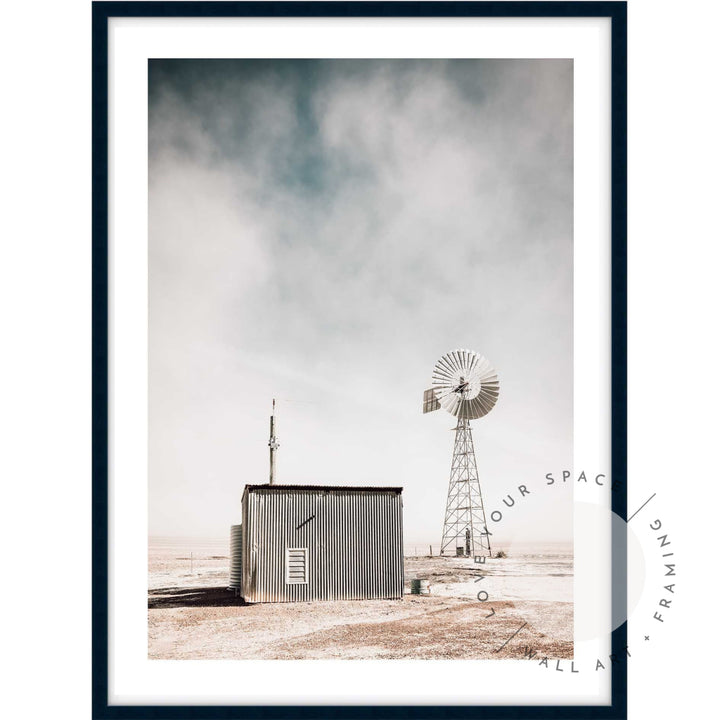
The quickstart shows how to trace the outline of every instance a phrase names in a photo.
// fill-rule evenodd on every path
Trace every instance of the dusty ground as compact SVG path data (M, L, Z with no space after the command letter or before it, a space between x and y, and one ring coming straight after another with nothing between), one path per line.
M467 659L523 657L525 646L551 658L572 658L572 560L547 555L490 560L482 567L464 558L418 557L406 558L406 596L401 600L352 601L247 605L226 590L228 579L227 550L220 545L193 546L192 557L179 545L168 541L151 543L149 574L149 657L156 659ZM410 578L429 578L431 585L431 596L409 595ZM488 599L481 603L476 596L480 589L488 592ZM481 572L486 578L476 583Z

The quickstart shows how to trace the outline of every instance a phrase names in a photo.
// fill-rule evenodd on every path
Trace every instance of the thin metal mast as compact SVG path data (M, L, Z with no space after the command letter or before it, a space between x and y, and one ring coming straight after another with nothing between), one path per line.
M491 552L489 536L479 480L470 423L468 418L458 418L456 432L440 554L444 554L446 548L452 548L454 555L457 547L462 546L466 554L473 556L490 556Z
M273 408L270 420L270 436L268 444L270 451L270 467L269 484L272 485L274 484L276 469L276 454L279 444L275 435L275 399L273 399Z

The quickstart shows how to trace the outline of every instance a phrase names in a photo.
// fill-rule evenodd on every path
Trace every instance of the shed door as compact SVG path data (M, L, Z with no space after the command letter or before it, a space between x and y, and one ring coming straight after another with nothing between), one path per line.
M285 555L285 580L286 584L307 584L308 580L307 559L307 548L286 548Z

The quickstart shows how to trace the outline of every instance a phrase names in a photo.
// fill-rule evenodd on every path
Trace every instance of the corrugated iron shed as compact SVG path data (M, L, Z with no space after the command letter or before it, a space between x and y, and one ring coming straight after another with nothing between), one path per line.
M243 597L250 602L283 602L322 600L402 598L403 589L402 487L359 487L292 485L246 485L242 501Z

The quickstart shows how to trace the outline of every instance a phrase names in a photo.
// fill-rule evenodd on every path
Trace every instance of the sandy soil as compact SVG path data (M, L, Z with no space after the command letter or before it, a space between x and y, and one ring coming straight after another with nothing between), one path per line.
M226 589L228 578L228 554L224 544L193 544L192 558L182 545L167 541L151 542L149 564L149 659L441 659L522 658L527 647L551 658L572 658L572 558L538 555L489 560L485 565L476 565L471 559L436 557L406 557L406 596L401 600L348 601L275 604L246 604ZM415 577L430 579L431 596L409 595L410 580ZM489 594L483 603L476 596L481 589Z

